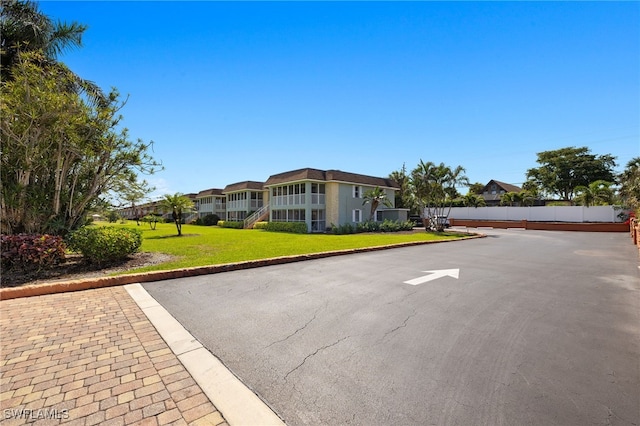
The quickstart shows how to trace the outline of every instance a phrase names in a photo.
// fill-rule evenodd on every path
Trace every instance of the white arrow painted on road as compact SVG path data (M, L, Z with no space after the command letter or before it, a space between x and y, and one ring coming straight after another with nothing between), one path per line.
M406 284L414 285L418 285L440 278L447 276L454 277L452 278L459 279L459 269L447 269L443 270L421 271L431 274L423 276L410 280L403 282Z

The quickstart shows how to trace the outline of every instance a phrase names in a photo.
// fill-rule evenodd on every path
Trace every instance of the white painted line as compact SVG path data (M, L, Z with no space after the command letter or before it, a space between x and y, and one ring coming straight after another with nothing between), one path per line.
M230 425L284 425L283 421L252 391L247 387L212 354L205 348L163 307L139 284L132 284L123 286L141 309L207 396Z
M459 269L448 269L446 270L442 270L422 271L430 274L406 281L403 282L406 284L415 285L419 285L433 280L447 276L454 277L452 278L459 279Z

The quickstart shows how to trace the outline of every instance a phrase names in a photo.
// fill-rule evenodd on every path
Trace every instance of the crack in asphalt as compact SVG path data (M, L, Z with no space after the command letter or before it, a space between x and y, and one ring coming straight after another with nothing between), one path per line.
M302 326L284 338L273 342L266 346L265 345L265 349L270 347L278 343L284 342L295 335L299 332L303 330L312 322L317 318L317 315L322 308L318 308L314 313L312 318L309 320Z
M413 310L411 314L406 317L402 324L385 333L383 337L380 339L381 341L385 340L387 336L395 332L401 328L402 328L406 327L409 320L417 314L417 310Z
M300 368L305 364L308 359L318 354L319 352L332 347L347 339L350 336L346 336L330 344L319 348L312 353L308 355L304 358L300 364L299 364L294 368L285 374L284 378L285 382L289 381L288 380L289 375L291 374Z

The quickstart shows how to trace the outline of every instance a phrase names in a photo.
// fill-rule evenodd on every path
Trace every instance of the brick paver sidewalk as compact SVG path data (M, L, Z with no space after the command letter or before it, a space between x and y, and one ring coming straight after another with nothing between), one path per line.
M14 424L119 425L139 424L152 425L186 424L203 425L226 425L223 418L192 378L123 287L113 287L100 289L0 301L0 422L4 425Z

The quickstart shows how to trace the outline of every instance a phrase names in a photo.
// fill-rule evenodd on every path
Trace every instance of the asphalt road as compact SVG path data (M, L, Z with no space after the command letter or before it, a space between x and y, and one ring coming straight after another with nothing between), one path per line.
M640 284L637 251L626 234L501 230L487 230L488 237L483 239L388 250L143 285L147 290L215 355L275 410L288 424L429 425L530 425L640 424ZM435 274L424 271L459 269L459 277L444 276L413 286L405 282Z

